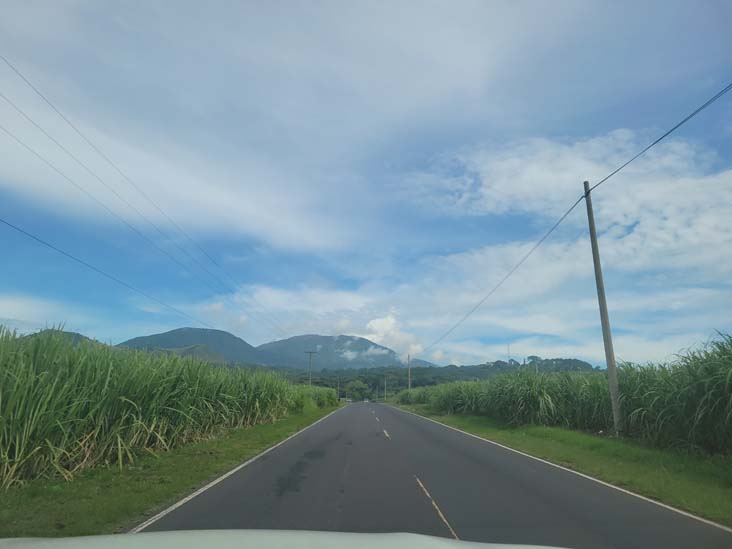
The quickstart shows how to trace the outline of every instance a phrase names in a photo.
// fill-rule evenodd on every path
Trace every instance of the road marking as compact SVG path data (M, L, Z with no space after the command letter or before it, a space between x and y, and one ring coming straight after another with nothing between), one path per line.
M293 438L328 418L335 413L344 408L340 407L323 417L300 430L274 445L270 447L231 470L182 499L130 530L129 533L137 533L141 531L204 492L227 478L261 457L277 448Z
M380 420L376 415L375 417L376 421L379 422L380 422Z
M390 439L391 438L389 434L386 430L383 430L383 432L388 439Z
M440 518L447 527L455 540L460 540L455 531L447 520L445 516L422 482L416 474L415 476L416 481L426 496L431 502L437 513Z
M391 406L392 408L405 413L413 415L424 420L432 422L436 424L502 448L509 451L579 476L634 497L659 506L687 517L728 532L732 533L732 528L720 524L666 504L638 494L588 475L531 455L480 436L473 434L404 409L399 408L395 406Z

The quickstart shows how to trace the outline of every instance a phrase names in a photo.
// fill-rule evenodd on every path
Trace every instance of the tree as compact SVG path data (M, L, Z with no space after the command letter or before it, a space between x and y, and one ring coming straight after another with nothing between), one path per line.
M348 383L345 388L347 396L353 400L361 400L367 397L370 393L370 389L365 383L360 380L356 379Z

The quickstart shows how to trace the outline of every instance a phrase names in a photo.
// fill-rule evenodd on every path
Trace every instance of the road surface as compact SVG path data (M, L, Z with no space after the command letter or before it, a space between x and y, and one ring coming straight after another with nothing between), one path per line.
M732 533L604 485L396 409L375 403L359 403L346 406L149 525L144 531L188 529L291 529L360 532L411 532L476 541L549 545L574 548L732 548Z

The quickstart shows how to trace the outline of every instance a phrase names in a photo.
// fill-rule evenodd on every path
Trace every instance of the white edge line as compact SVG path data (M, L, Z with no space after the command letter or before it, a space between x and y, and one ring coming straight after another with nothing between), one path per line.
M128 533L134 534L140 532L160 519L188 502L205 491L219 483L266 454L282 445L288 441L321 422L345 407L339 407L328 414L270 447L200 488L194 492L180 500L132 529Z
M693 519L728 532L732 533L732 528L723 525L655 500L609 483L580 472L523 452L496 442L491 440L440 422L435 420L395 406L390 407L404 413L407 413L471 437L475 438L529 458L571 473L621 492L630 495Z

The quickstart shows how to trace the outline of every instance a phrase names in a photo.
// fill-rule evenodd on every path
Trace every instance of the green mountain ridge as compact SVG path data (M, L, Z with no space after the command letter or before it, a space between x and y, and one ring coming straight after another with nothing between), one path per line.
M59 337L71 340L74 345L76 345L81 341L100 343L96 340L90 338L82 334L75 332L52 328L48 328L22 337L34 338L46 333L51 332L55 333Z
M121 347L152 351L159 351L177 354L184 356L193 356L214 362L235 363L260 363L259 355L254 347L242 339L227 332L221 330L194 328L185 327L158 334L137 337L118 344L117 347Z
M310 361L306 351L313 351L313 369L348 369L382 367L402 367L403 363L396 352L362 337L346 335L326 336L312 334L296 336L253 347L242 339L224 331L194 328L181 328L167 332L139 337L120 343L117 347L123 347L177 354L183 356L193 356L214 362L233 364L246 364L307 369ZM435 366L427 361L414 360L414 366Z
M306 351L314 351L312 366L312 371L360 371L385 368L399 370L406 366L399 355L393 350L362 337L349 335L327 336L313 334L301 335L266 343L255 347L231 333L220 330L185 327L162 333L138 337L120 343L116 347L174 354L186 357L193 357L213 363L281 368L295 370L307 370L309 358ZM435 374L422 373L433 379L479 379L500 373L515 371L520 368L532 368L541 372L564 371L588 371L593 369L592 365L582 360L557 358L547 360L537 356L530 356L525 366L512 359L510 363L500 360L481 364L460 366L452 365L441 367L423 360L413 359L411 363L413 373L418 369L427 368ZM70 338L75 345L81 341L97 342L79 333L55 330L62 337Z
M318 354L313 355L313 369L351 369L385 367L401 367L405 366L400 357L395 351L362 337L349 335L327 336L310 334L297 336L260 345L257 349L266 355L271 364L300 368L308 368L309 358L306 352L313 351ZM414 366L435 366L427 361L416 360Z

